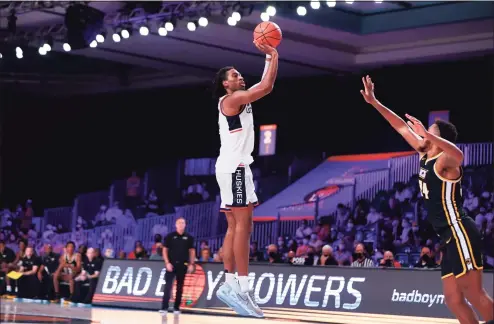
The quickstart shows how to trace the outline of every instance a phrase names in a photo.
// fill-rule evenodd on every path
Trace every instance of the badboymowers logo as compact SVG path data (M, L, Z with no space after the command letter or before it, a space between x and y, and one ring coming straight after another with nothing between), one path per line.
M428 307L432 307L435 304L444 304L444 295L440 294L433 294L421 293L417 290L413 290L412 292L408 293L399 292L395 289L394 289L391 300L393 302L412 303L427 304Z

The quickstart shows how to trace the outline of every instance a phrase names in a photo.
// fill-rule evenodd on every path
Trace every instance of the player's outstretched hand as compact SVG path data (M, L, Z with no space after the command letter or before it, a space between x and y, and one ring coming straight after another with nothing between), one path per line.
M364 90L360 90L360 92L364 98L365 101L370 104L372 104L377 101L376 100L374 92L374 85L369 75L365 76L367 77L362 77L362 81L364 86Z
M426 128L425 127L420 120L408 114L405 114L406 118L410 120L407 121L407 123L415 133L422 137L425 137L427 132Z
M278 54L277 50L273 47L270 46L266 44L261 44L255 41L254 40L254 45L256 46L258 50L265 54L272 55L270 56L276 55Z

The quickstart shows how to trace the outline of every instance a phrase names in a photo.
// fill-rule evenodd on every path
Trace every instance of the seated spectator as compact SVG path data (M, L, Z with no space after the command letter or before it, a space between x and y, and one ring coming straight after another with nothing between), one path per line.
M315 257L316 257L314 248L310 246L309 245L307 252L307 253L305 256L305 261L304 265L308 266L312 266L315 265Z
M18 287L18 291L17 295L19 299L35 299L38 297L39 293L40 284L38 279L37 272L41 264L40 259L34 255L34 249L30 246L28 246L25 251L25 256L21 259L21 263L19 271L22 275L17 281Z
M213 261L216 262L223 262L223 248L221 247L214 256Z
M338 263L338 265L343 266L350 266L353 261L352 255L346 248L345 244L342 242L338 245L338 249L334 255L335 258Z
M310 240L308 244L314 248L316 250L320 249L320 247L324 244L318 237L317 233L314 233L310 236Z
M293 260L294 259L296 254L295 253L294 251L289 251L287 254L287 262L291 264L292 264Z
M59 301L60 297L60 282L65 282L69 284L70 297L66 300L70 301L73 296L74 292L74 278L80 273L81 269L81 257L79 253L75 253L75 245L73 241L68 241L65 247L65 252L60 258L59 262L59 266L53 276L53 282L55 293L55 301Z
M92 303L93 296L96 290L98 280L100 272L102 267L102 263L99 259L95 257L94 248L89 248L86 253L85 261L82 267L82 272L75 279L75 293L74 298L70 301L73 303L79 303L89 305ZM89 288L85 294L82 288L84 284L89 284Z
M337 230L344 230L348 221L350 214L346 206L341 203L337 205L336 220L335 226Z
M308 243L309 243L309 236L307 236L302 240L302 244L297 248L296 253L296 257L299 257L306 256L308 252L309 247L310 247Z
M380 262L380 267L387 268L401 268L401 264L398 261L394 260L394 256L392 252L390 251L385 251L382 259Z
M211 256L211 252L209 248L207 247L206 247L202 249L200 253L200 257L199 261L204 262L212 262L213 260L213 258Z
M322 249L322 253L320 257L318 259L316 263L316 265L323 266L337 266L338 264L333 255L333 250L331 246L329 245L324 245Z
M278 252L278 247L274 244L270 244L267 249L268 261L270 263L281 263L283 262L279 253Z
M159 242L155 244L155 252L151 254L152 255L148 258L151 260L163 260L163 253L162 255L163 249L163 243Z
M122 259L123 260L127 258L127 256L126 252L122 251L120 251L118 255L118 259Z
M374 267L374 263L371 259L367 257L367 254L365 248L363 244L360 243L356 245L355 250L355 255L356 259L352 262L351 266L354 267Z
M427 247L423 247L421 250L420 258L418 262L414 265L414 268L436 268L437 266L432 257L431 250Z
M53 248L51 244L44 244L44 253L41 257L41 264L40 268L38 272L38 278L41 284L40 297L41 299L50 300L54 299L53 275L57 270L59 266L59 262L60 256L53 252Z
M471 190L468 190L466 197L464 200L463 207L468 211L472 212L476 210L479 206L479 199L474 194Z
M284 237L280 236L278 239L278 243L277 247L278 253L282 254L280 255L285 255L289 250L287 245L286 245Z
M6 242L0 239L0 278L2 278L5 280L1 280L0 292L0 296L6 293L12 293L12 288L10 284L10 279L6 276L14 267L14 263L16 256L13 250L6 246Z
M373 224L379 221L382 217L382 215L378 212L377 211L375 207L371 207L370 210L369 214L367 216L367 224Z
M155 254L156 253L156 249L160 243L162 248L163 244L162 245L163 238L161 234L155 234L154 237L154 241L153 245L151 249L151 254Z
M300 227L297 228L296 233L296 238L298 239L302 239L312 234L312 228L308 225L308 221L307 220L303 220L303 222Z
M137 259L136 255L137 253L137 249L138 247L142 248L140 250L144 249L143 248L143 246L142 241L136 241L134 246L134 250L129 253L127 258L130 260L135 259Z
M263 261L264 259L263 254L262 252L258 250L258 246L257 242L252 242L251 244L249 257L250 261Z

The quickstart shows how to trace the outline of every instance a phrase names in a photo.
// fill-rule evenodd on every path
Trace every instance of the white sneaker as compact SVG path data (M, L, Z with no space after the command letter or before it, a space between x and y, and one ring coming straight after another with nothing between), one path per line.
M181 313L181 311L179 310L174 310L173 313L175 315L180 315Z
M239 304L236 297L236 293L233 290L232 286L225 282L221 284L216 293L217 298L219 299L238 314L244 316L248 316L251 314L248 312L242 307Z
M258 305L255 299L255 296L253 290L250 290L246 292L237 291L236 293L239 301L239 305L244 308L245 311L248 312L249 316L261 318L265 316L264 315L262 311Z

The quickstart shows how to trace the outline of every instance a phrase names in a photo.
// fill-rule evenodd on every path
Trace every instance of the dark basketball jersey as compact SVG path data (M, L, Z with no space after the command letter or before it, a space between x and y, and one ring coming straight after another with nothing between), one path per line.
M427 218L439 236L448 240L451 236L451 231L466 217L467 217L463 209L463 201L461 185L461 180L463 172L460 166L460 177L455 180L449 180L440 176L435 167L437 160L442 153L429 159L426 154L420 159L419 185L428 214Z

